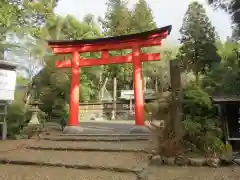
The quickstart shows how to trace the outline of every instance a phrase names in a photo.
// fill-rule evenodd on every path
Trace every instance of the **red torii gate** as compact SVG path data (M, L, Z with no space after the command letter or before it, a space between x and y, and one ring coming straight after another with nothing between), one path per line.
M144 104L142 78L142 61L156 61L160 60L160 53L154 53L150 54L142 53L140 49L142 47L147 47L161 45L163 39L164 39L171 33L172 26L168 26L160 28L154 30L136 34L127 35L112 37L95 39L79 40L57 41L48 41L48 44L52 49L55 54L72 54L72 59L70 60L60 61L56 62L56 68L71 68L71 72L72 76L71 78L70 101L70 114L68 124L69 128L76 129L79 125L78 117L79 111L79 96L80 74L80 67L93 66L106 65L111 64L132 63L133 65L134 96L135 102L135 122L136 126L144 126ZM86 52L101 52L101 58L97 59L80 59L80 53L84 53ZM114 50L119 50L121 49L132 49L132 53L125 56L109 56L109 51ZM70 130L71 132L75 132L77 130Z

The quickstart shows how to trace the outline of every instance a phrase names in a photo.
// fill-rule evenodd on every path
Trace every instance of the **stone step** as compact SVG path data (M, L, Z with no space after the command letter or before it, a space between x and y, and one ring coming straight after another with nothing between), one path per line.
M139 135L103 135L71 135L53 134L51 135L45 135L41 136L41 138L46 140L61 141L106 141L104 142L111 141L147 141L149 138L149 136Z
M44 167L28 166L12 165L7 164L3 165L0 165L0 179L3 180L11 180L22 179L29 180L63 180L67 179L71 180L75 179L82 180L137 180L137 176L132 173L124 173L107 171L97 170L86 170L72 169L61 167Z
M126 152L122 153L116 152L91 152L61 151L55 151L47 150L45 151L25 149L22 149L17 151L11 151L7 153L0 154L0 162L9 162L14 161L38 163L41 165L47 165L46 163L56 164L60 164L64 165L73 166L78 165L76 166L93 167L117 168L134 169L138 169L143 166L147 166L148 160L147 155L144 153Z
M130 142L128 141L118 142L114 142L108 141L110 142L105 142L99 141L101 142L93 141L78 142L74 141L73 142L67 141L57 141L41 140L39 141L34 142L36 143L32 143L27 147L34 149L46 150L47 149L63 150L80 151L117 151L142 152L146 152L149 145L149 141L134 141Z

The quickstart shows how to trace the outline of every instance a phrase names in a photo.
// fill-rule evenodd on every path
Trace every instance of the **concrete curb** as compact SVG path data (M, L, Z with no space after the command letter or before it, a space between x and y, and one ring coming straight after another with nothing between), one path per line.
M144 133L140 134L142 133L136 134L138 133L132 134L86 134L83 133L79 134L59 134L59 136L87 136L91 137L92 135L92 137L96 136L100 136L104 137L104 136L108 137L112 136L110 137L128 137L126 136L132 137L136 137L149 136L150 134L151 133L147 134L149 133Z
M74 152L79 151L96 152L127 152L138 153L136 152L143 153L148 153L146 150L142 149L117 149L101 148L75 148L65 147L67 148L59 147L37 147L30 146L26 147L26 149L46 151L76 151Z
M79 122L81 126L81 123L87 123L91 122L98 123L102 123L117 124L130 124L135 125L135 120L100 120L96 121L92 120L79 120L81 121ZM151 121L145 121L145 123L149 122Z
M0 164L9 164L14 165L31 166L38 166L55 167L61 167L74 169L89 170L99 170L115 172L126 173L134 173L135 175L142 171L142 169L123 168L119 167L104 167L100 166L82 165L74 165L59 163L52 163L40 162L24 161L12 160L4 159L0 159Z
M41 140L54 141L59 142L63 141L62 142L66 141L69 142L124 142L139 141L148 141L148 139L146 138L136 138L132 139L134 138L130 139L95 139L85 138L81 138L77 139L79 138L74 139L60 138L56 139L50 138L41 138Z
M66 126L63 131L64 134L78 134L82 133L84 129L80 126Z

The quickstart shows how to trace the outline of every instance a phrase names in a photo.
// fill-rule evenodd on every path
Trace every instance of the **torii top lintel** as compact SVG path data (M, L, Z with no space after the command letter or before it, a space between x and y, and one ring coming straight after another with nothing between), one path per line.
M94 39L79 40L75 40L53 41L48 41L48 45L52 48L54 53L57 54L68 54L72 53L76 51L81 52L95 52L100 51L111 50L126 49L136 47L146 47L150 46L161 45L161 40L164 39L170 34L172 27L171 25L164 27L140 33L120 36L111 37Z

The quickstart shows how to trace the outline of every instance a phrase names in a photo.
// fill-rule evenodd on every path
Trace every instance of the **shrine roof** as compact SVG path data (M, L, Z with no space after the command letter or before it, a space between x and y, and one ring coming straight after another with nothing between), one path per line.
M49 40L48 43L49 46L62 46L73 45L73 46L82 45L89 44L87 45L96 44L104 44L113 43L117 43L120 41L130 41L141 40L145 40L150 38L154 38L154 36L163 34L167 33L167 35L169 35L172 29L172 26L170 25L168 26L167 26L155 29L150 31L146 31L141 33L133 34L118 36L109 37L103 38L92 39L74 40Z
M214 104L227 103L233 103L240 102L240 96L235 96L231 95L233 96L215 96L211 97L212 101Z
M16 70L15 69L17 68L17 64L13 63L14 62L4 60L0 60L0 69Z

